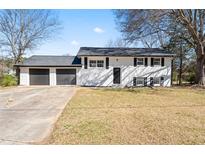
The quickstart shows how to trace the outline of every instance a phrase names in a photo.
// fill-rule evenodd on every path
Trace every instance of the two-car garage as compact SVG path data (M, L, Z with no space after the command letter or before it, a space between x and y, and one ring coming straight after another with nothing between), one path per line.
M25 86L34 85L48 85L52 86L59 85L77 85L77 75L82 66L81 61L81 59L77 56L55 56L47 55L49 56L39 55L35 55L27 59L21 64L16 65L14 65L20 69L20 75L19 77L20 81L20 85L27 85Z
M49 69L36 69L30 68L29 71L29 75L30 85L50 85L50 73ZM76 69L56 69L56 85L76 85Z

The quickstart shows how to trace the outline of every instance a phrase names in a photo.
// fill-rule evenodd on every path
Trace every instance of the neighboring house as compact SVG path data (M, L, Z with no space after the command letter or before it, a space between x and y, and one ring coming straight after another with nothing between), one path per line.
M146 86L171 86L172 62L174 54L164 50L156 48L108 48L86 47L81 47L77 55L78 56L33 56L24 61L22 64L15 65L20 68L20 85L49 85L53 86L58 85L69 85L92 86L111 86L115 87Z

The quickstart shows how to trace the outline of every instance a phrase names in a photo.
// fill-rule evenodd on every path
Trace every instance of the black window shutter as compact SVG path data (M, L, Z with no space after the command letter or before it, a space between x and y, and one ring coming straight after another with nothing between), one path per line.
M137 66L137 58L134 58L134 66Z
M146 67L148 65L147 61L148 63L148 59L146 58L145 58L145 65Z
M134 77L133 80L133 86L136 86L136 77Z
M147 86L147 77L145 77L144 80L144 86Z
M151 66L153 66L153 63L154 59L152 57L151 59Z
M163 85L164 81L164 77L161 77L160 81L161 87Z
M150 77L150 86L153 86L153 77Z
M106 57L106 69L109 69L109 57Z
M87 69L87 64L88 62L87 57L84 57L84 68Z
M161 58L161 66L164 66L164 58Z

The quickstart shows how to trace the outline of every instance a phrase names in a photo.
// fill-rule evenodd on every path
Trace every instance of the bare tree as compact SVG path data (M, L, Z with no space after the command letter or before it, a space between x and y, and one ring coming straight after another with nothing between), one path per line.
M130 44L125 40L124 40L120 38L119 38L115 40L110 40L104 45L107 47L129 47Z
M187 30L187 32L192 39L195 47L195 50L197 58L197 66L196 75L197 73L196 79L199 84L204 85L205 85L205 50L205 32L204 34L205 26L205 10L172 10L172 12L170 13L176 20L178 22L182 25L183 25L183 28Z
M196 78L196 82L201 85L205 85L205 45L205 10L117 10L115 12L120 29L126 39L132 42L134 41L138 41L142 38L147 38L145 37L159 33L161 36L165 35L166 40L170 40L170 36L178 34L178 36L186 42L190 47L194 48L197 58L196 62L197 64Z
M0 43L13 59L15 64L22 61L22 56L29 50L31 50L37 47L46 40L50 38L55 31L59 28L59 24L56 17L54 16L53 15L51 11L45 10L2 10L0 13L0 36L1 40Z
M164 42L165 44L163 36L158 33L144 37L140 38L139 40L143 45L143 46L147 48L151 48L164 47Z

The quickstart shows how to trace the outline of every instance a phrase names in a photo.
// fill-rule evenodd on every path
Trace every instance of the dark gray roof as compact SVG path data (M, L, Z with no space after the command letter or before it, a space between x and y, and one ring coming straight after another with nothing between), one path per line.
M158 48L111 48L93 47L81 47L77 55L78 56L162 56L171 57L176 55L168 51Z
M36 66L42 66L40 67L47 66L58 66L56 67L61 66L59 67L66 66L81 66L81 63L80 58L79 58L76 56L45 56L39 55L35 55L25 60L23 61L25 62L15 65L18 66L31 66L29 67Z

